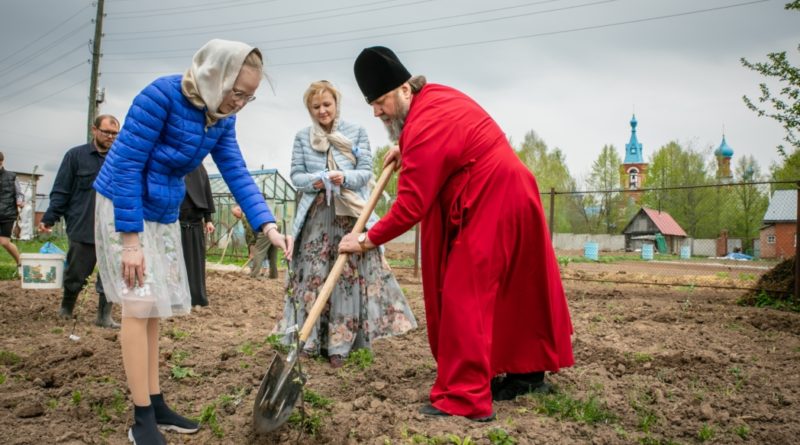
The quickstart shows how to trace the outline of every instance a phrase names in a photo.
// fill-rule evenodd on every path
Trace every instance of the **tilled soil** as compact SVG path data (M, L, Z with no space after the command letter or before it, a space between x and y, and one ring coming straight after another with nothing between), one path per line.
M709 289L565 281L574 327L575 366L547 378L559 388L556 396L521 397L514 401L496 402L497 421L481 424L461 418L430 418L417 414L436 375L427 342L420 280L408 269L395 269L421 327L404 336L374 343L374 362L364 370L352 364L335 370L322 360L303 359L309 394L322 396L306 403L307 427L289 423L268 437L252 433L252 408L257 387L275 351L266 341L283 306L283 273L279 280L255 280L236 272L209 271L208 284L211 307L195 309L191 315L164 321L161 328L162 389L168 401L184 414L205 417L206 423L197 435L166 434L170 444L268 444L275 443L388 444L433 443L524 444L624 444L715 443L796 444L800 435L800 314L736 305L740 293ZM0 281L0 442L7 444L124 444L132 415L121 362L118 333L93 326L96 298L92 293L78 304L77 341L69 340L73 325L56 318L61 291L21 290L18 282Z

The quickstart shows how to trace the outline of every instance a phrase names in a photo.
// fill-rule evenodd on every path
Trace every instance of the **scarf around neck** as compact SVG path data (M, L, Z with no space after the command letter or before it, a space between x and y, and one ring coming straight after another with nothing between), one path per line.
M212 39L196 52L193 58L192 66L184 73L181 84L183 94L192 104L201 109L205 109L206 123L206 128L213 126L218 121L235 113L220 113L218 109L227 94L231 91L245 59L256 48L241 42L216 39Z

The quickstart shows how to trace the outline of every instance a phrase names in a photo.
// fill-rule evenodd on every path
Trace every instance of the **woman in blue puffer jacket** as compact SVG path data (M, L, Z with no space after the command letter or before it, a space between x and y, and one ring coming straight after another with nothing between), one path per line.
M125 371L134 406L134 424L128 432L129 439L136 444L145 445L167 443L158 428L184 433L195 433L199 427L197 423L175 413L164 402L160 389L158 373L159 318L189 314L191 303L178 223L179 209L185 193L184 176L194 170L209 153L253 227L261 229L274 245L283 249L286 257L291 258L292 239L280 234L272 214L247 170L237 143L234 115L251 101L263 75L263 62L259 50L240 42L211 40L195 54L192 65L185 74L162 77L149 84L134 100L119 134L94 184L97 191L95 232L98 263L108 299L122 306L122 323L120 340Z
M275 329L284 335L284 343L292 344L291 327L302 325L336 259L339 240L352 230L368 199L372 174L372 156L366 132L362 126L339 120L340 92L328 81L319 81L311 84L304 94L304 101L311 117L312 125L299 131L295 137L292 157L291 180L302 195L295 218L293 233L298 239L292 270L291 292L285 299L284 317ZM371 347L372 341L383 337L402 334L417 326L415 318L391 270L384 264L382 250L374 249L362 254L351 256L335 286L329 302L305 344L304 355L326 355L333 367L340 367L352 350ZM374 213L368 223L368 227L378 220Z

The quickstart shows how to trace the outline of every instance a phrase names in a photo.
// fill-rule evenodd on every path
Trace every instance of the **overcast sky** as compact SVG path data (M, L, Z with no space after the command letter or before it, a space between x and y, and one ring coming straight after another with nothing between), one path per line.
M603 145L612 144L622 153L630 134L629 120L635 110L646 160L661 146L673 140L703 151L718 146L724 131L735 158L753 154L764 172L779 158L775 149L784 134L779 125L746 109L742 95L756 97L761 76L741 66L740 57L761 62L769 51L787 51L797 66L800 37L800 13L782 9L787 0L493 0L344 0L340 1L232 0L106 0L100 83L106 98L99 111L124 118L134 96L157 76L185 72L195 51L211 38L241 40L262 48L271 83L260 86L257 100L240 112L237 130L242 151L250 169L277 168L288 179L292 142L296 131L310 124L301 96L310 82L321 79L332 81L343 91L342 118L366 126L373 148L389 143L385 130L362 99L352 73L353 60L364 46L383 45L394 49L412 73L426 75L429 81L454 86L476 99L517 144L532 129L551 147L561 148L573 177L584 180ZM44 173L39 191L47 193L66 149L85 142L90 50L95 10L91 0L3 0L0 33L0 142L7 169ZM216 171L209 158L205 165Z

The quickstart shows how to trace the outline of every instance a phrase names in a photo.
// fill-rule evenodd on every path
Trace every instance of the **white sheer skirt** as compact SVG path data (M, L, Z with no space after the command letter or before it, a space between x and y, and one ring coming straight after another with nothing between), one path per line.
M144 230L139 236L145 259L145 284L131 289L124 283L122 272L122 242L120 234L115 230L114 209L112 201L99 193L96 196L95 221L95 240L98 266L104 287L106 298L110 301L121 306L122 317L143 318L164 318L175 315L185 315L191 311L191 299L182 247L179 223L166 224L144 221Z

